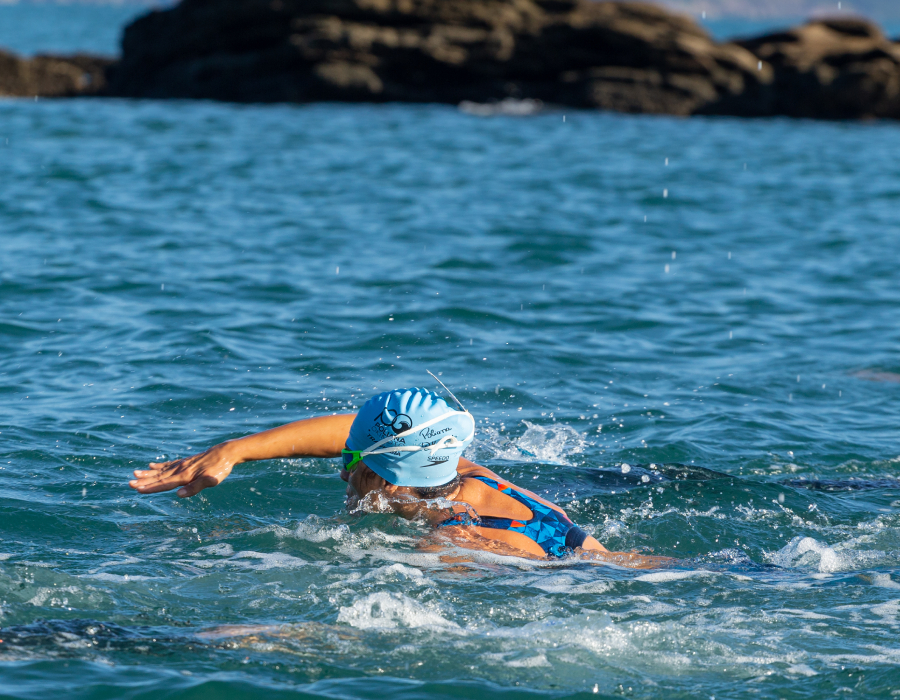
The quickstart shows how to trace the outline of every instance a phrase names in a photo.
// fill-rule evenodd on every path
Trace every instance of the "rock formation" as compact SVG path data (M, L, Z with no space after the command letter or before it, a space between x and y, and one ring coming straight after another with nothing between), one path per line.
M343 101L484 102L520 97L573 106L632 112L681 114L704 113L758 114L765 101L763 87L772 80L772 72L743 47L717 44L691 20L643 3L580 0L184 0L175 8L151 13L129 26L124 33L122 62L112 74L110 92L121 96L200 98L247 102L339 100Z
M184 0L172 9L152 11L125 28L121 61L82 56L21 59L0 52L0 94L61 96L80 94L101 94L126 97L208 99L242 102L386 101L528 105L544 103L627 112L828 118L900 118L900 46L886 39L875 25L852 19L819 20L789 31L731 43L717 43L689 19L645 3L584 0Z
M797 29L738 42L773 68L775 78L772 88L771 113L796 117L835 119L864 118L900 118L900 46L886 39L878 27L865 21L848 19L814 21Z
M39 55L32 58L23 58L0 50L0 96L29 97L66 97L80 95L98 94L106 88L106 70L115 60L87 55L59 56Z

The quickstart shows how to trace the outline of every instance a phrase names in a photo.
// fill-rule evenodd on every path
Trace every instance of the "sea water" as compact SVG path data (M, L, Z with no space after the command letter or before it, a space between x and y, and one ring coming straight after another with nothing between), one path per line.
M0 111L0 698L520 698L525 697L758 698L893 697L900 688L900 356L900 128L897 124L646 117L547 109L527 117L478 117L447 106L362 105L242 106L202 102L6 100ZM569 560L542 562L483 553L454 563L425 526L375 512L347 513L335 460L289 459L241 465L225 483L190 500L136 494L126 486L132 470L297 419L354 410L371 394L393 386L435 386L425 370L439 374L478 419L478 433L468 456L564 506L575 521L609 547L676 557L672 568L636 571Z

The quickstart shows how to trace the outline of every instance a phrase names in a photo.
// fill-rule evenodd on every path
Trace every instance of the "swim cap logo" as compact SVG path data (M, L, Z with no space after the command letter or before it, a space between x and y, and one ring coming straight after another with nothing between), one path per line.
M389 408L385 408L381 415L381 422L392 429L395 435L410 429L412 426L412 421L410 417L405 414L398 414L393 410Z

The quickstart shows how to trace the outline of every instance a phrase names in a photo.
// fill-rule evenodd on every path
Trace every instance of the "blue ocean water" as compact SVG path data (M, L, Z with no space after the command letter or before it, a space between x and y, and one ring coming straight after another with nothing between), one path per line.
M574 111L482 118L445 106L245 106L183 102L5 100L0 107L0 698L91 698L443 698L706 697L751 698L892 697L900 683L900 481L898 477L900 273L896 264L900 226L900 127L895 124L641 117ZM632 571L568 561L543 563L485 554L464 565L443 562L426 527L378 513L347 513L335 461L302 459L243 465L221 486L185 502L169 494L137 497L126 485L132 469L299 418L350 409L381 388L425 383L437 371L480 420L470 457L560 503L605 545L677 557L671 570Z
M124 26L137 17L156 7L164 7L174 4L165 0L126 0L114 3L22 1L0 2L0 48L26 55L41 53L68 53L87 52L106 55L114 55L119 53L121 33Z

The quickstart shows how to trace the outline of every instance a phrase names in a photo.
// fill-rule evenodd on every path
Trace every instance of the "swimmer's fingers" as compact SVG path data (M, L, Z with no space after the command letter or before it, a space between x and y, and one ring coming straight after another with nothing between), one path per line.
M196 470L183 469L174 472L161 474L154 472L147 473L146 475L138 475L138 478L130 481L129 485L140 493L154 493L171 490L188 484L203 475Z
M230 474L232 466L227 463L213 466L207 466L192 464L183 465L166 473L159 473L151 472L144 477L133 480L128 484L140 493L149 494L169 491L178 488L178 496L184 498L192 496L204 489L216 486Z
M145 485L159 481L180 473L190 466L189 461L193 458L187 458L164 463L150 463L150 469L144 470L134 470L133 473L136 478L128 483L133 487L140 485ZM192 477L181 483L186 483L194 478Z
M220 480L211 476L203 476L180 488L177 492L177 496L181 498L187 498L195 495L204 489L216 486L220 483Z
M134 470L133 473L137 478L145 477L149 475L158 475L163 470L184 460L174 460L174 461L158 463L149 462L148 469L142 470Z
M198 475L194 470L186 470L168 474L161 474L154 472L150 472L143 475L138 475L138 478L129 481L129 485L140 493L154 493L171 490L185 485L196 479Z
M142 482L135 480L129 482L129 485L141 494L149 494L169 491L189 483L187 478L177 482L159 480L151 482Z

